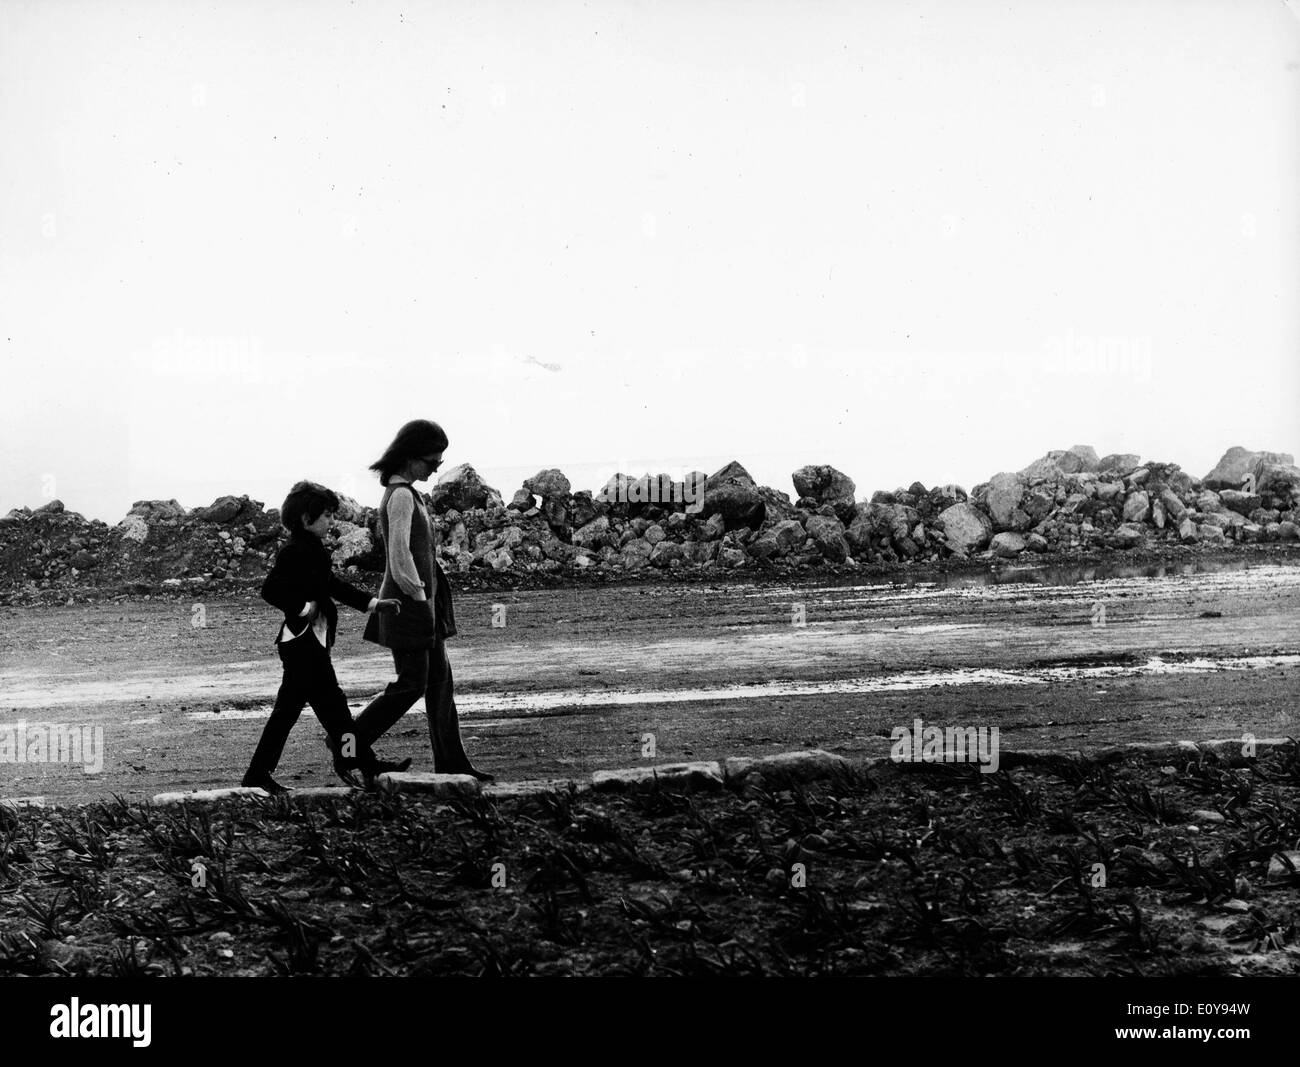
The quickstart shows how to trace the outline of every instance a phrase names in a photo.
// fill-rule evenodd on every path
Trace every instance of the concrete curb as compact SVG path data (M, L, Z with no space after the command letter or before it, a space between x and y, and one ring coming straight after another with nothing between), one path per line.
M655 787L674 792L717 791L724 787L723 767L718 761L696 761L683 763L654 765L628 769L597 771L590 776L591 788L599 792L618 792L649 789Z
M750 779L759 779L765 784L788 784L834 777L852 772L855 764L844 757L819 749L794 751L763 757L731 757L724 761L727 785L738 785Z
M384 793L413 793L431 796L442 799L464 799L479 796L481 783L472 775L402 772L381 774L376 781L379 787Z
M571 792L586 792L591 790L590 782L571 779L539 779L489 784L482 787L481 795L492 800L505 800L566 793Z
M895 761L886 756L851 759L815 748L758 757L730 757L720 761L699 761L596 771L586 778L525 780L484 785L471 776L415 773L392 773L379 776L379 788L388 794L407 793L451 800L481 796L494 801L521 799L547 794L596 792L618 793L659 788L674 792L714 791L754 784L779 787L833 778L857 772L895 768L912 773L957 766L957 762ZM1088 750L1007 749L999 753L999 769L1107 765L1131 758L1168 760L1188 756L1212 756L1232 767L1247 766L1252 760L1294 744L1289 738L1260 738L1252 741L1254 756L1244 754L1248 744L1241 738L1201 741L1137 742ZM156 806L218 802L230 799L268 798L262 789L236 787L156 794L151 801ZM286 798L344 799L358 795L356 790L338 786L291 789ZM50 808L83 806L46 803L46 797L0 798L0 806Z

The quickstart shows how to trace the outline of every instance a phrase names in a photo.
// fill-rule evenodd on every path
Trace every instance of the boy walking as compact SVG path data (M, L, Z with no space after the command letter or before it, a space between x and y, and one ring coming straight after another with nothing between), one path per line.
M358 744L346 698L338 683L329 653L335 639L338 613L334 598L362 612L398 613L401 604L395 599L377 599L337 577L322 540L340 503L331 489L305 480L293 485L281 508L281 522L291 537L281 549L261 591L262 598L285 614L275 644L285 671L275 704L241 784L276 794L288 792L272 776L288 737L304 706L309 703L325 730L336 775L353 786L352 768L359 768L368 779L386 771L405 770L411 760L396 764L378 760L368 744Z

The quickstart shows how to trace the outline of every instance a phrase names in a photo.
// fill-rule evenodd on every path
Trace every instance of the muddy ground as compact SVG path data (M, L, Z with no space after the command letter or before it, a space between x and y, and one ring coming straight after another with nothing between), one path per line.
M654 734L655 762L760 754L814 746L849 756L888 754L890 730L914 722L999 727L1001 747L1083 749L1129 741L1295 735L1300 679L1300 561L1235 559L1145 567L1044 568L899 579L634 585L456 595L459 635L449 642L464 736L475 763L504 780L575 775L644 763L645 735ZM0 610L0 726L24 722L103 726L104 760L97 774L66 764L0 763L0 797L35 796L66 802L238 784L278 685L274 611L254 597L196 603L188 598ZM334 663L355 710L389 682L392 667L386 653L360 640L363 617L344 608ZM289 786L330 784L322 732L308 710L293 735L276 777ZM433 770L421 703L379 745L384 756L411 755L416 769ZM504 605L504 626L493 626L495 604ZM796 605L803 605L805 625L795 625Z

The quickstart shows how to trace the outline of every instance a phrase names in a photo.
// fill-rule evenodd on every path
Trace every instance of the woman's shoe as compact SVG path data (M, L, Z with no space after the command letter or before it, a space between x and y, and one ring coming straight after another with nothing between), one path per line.
M373 791L376 787L378 775L387 773L398 773L407 771L412 763L411 758L408 757L398 762L376 759L367 766L361 769L364 781L364 788L368 791Z
M271 795L280 795L288 793L288 789L275 781L269 773L256 774L250 771L245 774L241 782L241 786L247 788L260 788Z
M496 780L494 775L491 773L480 771L471 767L463 770L447 772L436 772L441 773L461 774L470 776L481 782L490 783Z

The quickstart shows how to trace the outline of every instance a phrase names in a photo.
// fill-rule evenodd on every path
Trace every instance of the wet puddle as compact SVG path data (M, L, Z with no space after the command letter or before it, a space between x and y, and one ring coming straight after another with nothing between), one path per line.
M1066 663L1022 669L967 668L936 671L926 670L871 677L818 682L778 681L756 684L662 690L583 691L569 690L535 693L480 692L456 695L456 705L463 718L511 711L542 718L548 713L567 713L580 708L806 696L908 692L957 686L1001 686L1046 685L1067 681L1267 669L1300 665L1300 654L1220 658L1188 657L1173 655L1149 657L1140 663L1121 662L1074 665ZM186 719L207 722L266 718L270 713L270 706L186 713ZM522 722L523 717L465 723L476 728ZM351 703L354 710L364 706L361 701Z

